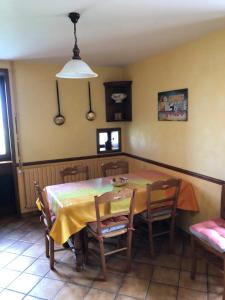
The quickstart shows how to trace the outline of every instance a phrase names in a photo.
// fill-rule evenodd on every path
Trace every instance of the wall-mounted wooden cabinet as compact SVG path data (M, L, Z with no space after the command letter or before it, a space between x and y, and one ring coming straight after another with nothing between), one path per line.
M105 94L106 114L106 122L111 122L132 121L132 81L116 81L112 82L106 82L104 83L105 89Z

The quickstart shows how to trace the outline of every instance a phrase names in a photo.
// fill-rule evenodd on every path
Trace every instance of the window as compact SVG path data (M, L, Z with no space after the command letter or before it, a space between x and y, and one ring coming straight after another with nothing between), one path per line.
M103 153L120 152L121 150L121 128L108 128L104 129L97 129L97 153L99 154Z
M7 160L9 160L11 155L10 152L9 132L8 121L7 111L6 94L5 77L0 74L0 161Z

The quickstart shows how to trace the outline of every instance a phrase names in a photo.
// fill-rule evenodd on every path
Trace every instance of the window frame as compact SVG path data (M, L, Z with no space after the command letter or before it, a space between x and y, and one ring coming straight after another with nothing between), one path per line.
M97 129L96 130L96 136L97 150L97 154L114 153L116 153L121 152L122 148L121 130L121 128L99 128ZM113 131L118 131L119 147L118 149L114 150L110 150L100 151L101 146L104 146L100 144L99 134L102 133L106 132L108 134L108 138L112 136L111 135Z
M11 152L10 133L9 115L8 112L7 92L7 88L6 84L7 84L5 75L0 69L0 101L2 98L2 102L0 102L0 105L2 105L3 125L5 133L6 153L7 154L0 154L0 161L11 161L12 157Z

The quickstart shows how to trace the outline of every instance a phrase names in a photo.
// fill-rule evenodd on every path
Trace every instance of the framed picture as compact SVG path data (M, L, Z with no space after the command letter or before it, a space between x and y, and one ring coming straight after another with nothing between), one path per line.
M167 91L158 93L158 120L161 121L187 121L188 119L188 89L178 89L180 90Z

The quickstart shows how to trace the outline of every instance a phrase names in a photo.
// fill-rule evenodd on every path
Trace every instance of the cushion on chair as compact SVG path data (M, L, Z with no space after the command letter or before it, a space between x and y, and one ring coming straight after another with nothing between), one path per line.
M190 230L192 234L201 240L208 242L211 246L213 248L222 253L225 252L225 220L221 218L217 218L219 219L214 219L206 221L190 226Z
M124 228L128 225L124 224L116 224L119 222L124 222L128 223L129 220L128 219L126 216L116 216L118 217L113 217L106 220L99 222L101 223L102 233L104 234L110 232L119 230ZM91 222L87 225L94 231L97 232L97 221L93 222Z
M155 212L152 212L152 217L153 217L155 221L165 219L167 219L171 217L171 209L167 209L167 210ZM141 216L141 217L145 219L147 219L148 218L147 213L147 211L145 211L139 215Z

